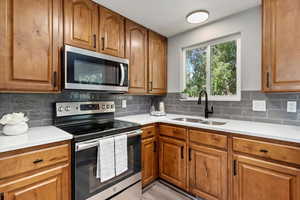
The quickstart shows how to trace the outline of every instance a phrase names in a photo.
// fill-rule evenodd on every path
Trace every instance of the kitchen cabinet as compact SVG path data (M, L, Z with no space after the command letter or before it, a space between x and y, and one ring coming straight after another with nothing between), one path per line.
M68 175L68 169L69 169L68 165L60 165L60 166L53 168L48 169L41 172L18 179L12 181L8 181L8 182L2 185L0 183L0 191L4 191L4 199L7 200L34 200L32 199L39 200L66 200L70 199L69 196L69 190L68 188L70 183L67 181Z
M157 165L158 164L157 159L157 150L158 148L157 143L157 139L154 137L150 137L152 138L149 138L142 140L142 167L142 185L145 186L152 182L156 179L158 174L157 169L158 168Z
M208 200L227 200L227 152L207 147L200 145L191 144L189 151L189 178L190 192L196 196L204 198Z
M0 3L0 88L1 91L28 92L57 92L60 88L60 49L62 45L63 21L62 0L42 0L38 1L34 0L1 0Z
M300 198L300 169L257 159L246 156L238 155L234 155L234 164L235 162L234 171L234 200L249 200L253 199L260 200L286 200L290 199L299 200Z
M186 190L187 188L187 166L186 162L187 162L186 156L187 150L186 142L176 139L160 136L159 139L159 177L169 182L182 189Z
M100 52L103 53L108 54L113 56L124 57L125 45L125 35L124 31L125 27L125 18L116 13L108 9L101 6L100 7L100 23L99 34Z
M143 187L149 184L158 178L158 143L156 133L156 128L158 128L154 125L150 125L152 126L147 126L142 128L143 131L142 136L142 183Z
M148 39L149 43L149 59L149 65L148 76L149 80L148 93L151 94L165 94L167 90L167 39L164 37L152 31L149 31Z
M71 200L70 162L70 146L69 142L61 142L53 144L40 146L41 147L33 147L0 154L0 164L2 170L0 176L0 190L5 200L33 200L31 199L40 200Z
M148 33L147 29L129 20L126 20L126 58L129 59L130 66L129 75L130 84L129 93L142 94L147 94L148 72Z
M300 0L263 0L263 52L262 57L263 61L262 66L262 90L265 92L300 92L300 70L299 66L300 60L300 27L296 25L300 16Z
M98 18L99 20L98 11L98 5L90 0L64 0L64 35L65 43L73 46L87 49L96 51L98 42L97 40L98 36Z

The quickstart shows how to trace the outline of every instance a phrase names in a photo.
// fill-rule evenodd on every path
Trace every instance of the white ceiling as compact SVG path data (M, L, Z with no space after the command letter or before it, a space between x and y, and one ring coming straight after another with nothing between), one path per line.
M106 7L119 13L124 16L153 30L165 36L169 37L196 27L200 24L193 25L186 22L185 18L187 14L195 10L204 9L210 12L209 20L204 23L208 23L253 7L260 5L261 0L93 0Z

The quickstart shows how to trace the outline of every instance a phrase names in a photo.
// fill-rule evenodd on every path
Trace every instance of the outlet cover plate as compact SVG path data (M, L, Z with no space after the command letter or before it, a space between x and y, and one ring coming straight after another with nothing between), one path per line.
M122 108L126 108L127 106L127 101L126 100L122 100Z
M253 100L252 109L253 111L257 111L266 112L266 101L264 100Z
M297 111L297 102L295 101L288 101L287 104L287 112L294 113L298 112Z

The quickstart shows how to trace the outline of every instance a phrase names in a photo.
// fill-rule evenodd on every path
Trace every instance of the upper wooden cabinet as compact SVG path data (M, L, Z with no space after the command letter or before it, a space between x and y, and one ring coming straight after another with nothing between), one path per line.
M295 168L264 161L244 156L236 155L234 157L236 165L235 167L234 186L234 200L249 200L253 199L266 200L300 200L300 170Z
M58 91L60 87L59 81L60 71L60 48L62 44L62 27L63 23L62 1L60 0L8 0L1 0L0 3L0 91L50 92Z
M129 76L130 84L129 93L134 93L138 94L140 93L144 94L147 93L147 87L148 79L147 81L148 69L148 38L147 29L129 20L126 20L126 58L129 59L130 67Z
M263 56L262 54L263 61L262 68L263 66L262 75L262 89L266 92L287 92L300 91L300 69L299 65L300 61L300 28L297 24L300 17L300 0L263 0Z
M149 75L148 73L149 81L149 85L148 92L151 94L162 94L166 93L167 87L167 39L164 37L152 31L149 31L149 63Z
M116 13L112 11L100 6L100 31L99 29L100 37L99 35L100 43L100 52L103 53L113 55L113 56L124 57L125 45L125 36L124 32L125 26L125 20L123 17Z
M90 0L64 0L64 35L65 43L74 46L97 51L98 37L98 18L99 20L98 13L98 5Z
M186 190L187 188L187 181L186 160L187 162L186 155L186 142L184 141L179 140L171 138L163 137L159 137L159 177L181 188Z

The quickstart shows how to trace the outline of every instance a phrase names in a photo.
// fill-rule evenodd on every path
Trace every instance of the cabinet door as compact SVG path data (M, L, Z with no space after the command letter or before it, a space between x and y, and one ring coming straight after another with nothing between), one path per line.
M100 52L103 53L113 55L113 56L124 57L125 45L125 36L124 31L125 27L124 18L118 14L114 12L103 7L100 7Z
M129 59L130 67L129 74L130 84L129 93L142 94L147 93L147 78L148 62L147 64L148 58L148 40L147 29L129 20L126 20L126 58Z
M0 184L0 189L4 194L4 199L7 200L70 200L70 189L69 172L69 168L67 164L65 165L59 166L55 168L50 169L28 176Z
M167 39L162 36L155 33L151 31L149 31L149 81L149 85L148 92L151 94L162 94L166 93L167 87Z
M300 91L300 69L299 65L300 61L300 28L298 20L300 17L300 0L264 0L263 4L263 68L262 87L265 92L279 92Z
M67 44L78 47L97 51L98 33L98 5L90 0L65 0L64 7L65 19L64 17L65 43Z
M60 56L60 48L62 44L62 4L61 0L1 0L0 3L0 90L13 91L23 91L44 92L59 91Z
M142 182L143 186L145 186L153 181L157 178L158 174L158 167L157 165L158 163L157 158L158 160L157 153L157 149L158 149L157 145L157 141L155 137L150 137L152 138L144 139L142 141Z
M234 170L235 168L234 185L234 199L237 200L298 200L300 199L300 170L295 168L290 167L269 162L263 161L245 156L235 155L234 157L235 163Z
M191 193L197 196L204 198L208 200L227 200L227 154L226 152L210 148L198 145L191 145L190 150L189 172L190 188Z
M186 143L183 141L178 140L170 138L162 137L160 137L159 140L160 147L159 150L159 176L163 179L179 187L179 188L186 189L186 179L187 181L186 172Z

